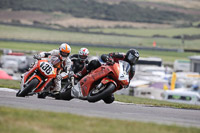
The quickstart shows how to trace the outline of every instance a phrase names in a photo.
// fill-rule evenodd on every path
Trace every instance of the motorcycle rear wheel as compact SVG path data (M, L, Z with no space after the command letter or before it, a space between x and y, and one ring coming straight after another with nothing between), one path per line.
M91 102L96 102L109 96L110 96L116 87L113 83L109 83L103 88L105 89L100 89L100 90L97 94L96 92L96 88L92 89L89 93L87 97L88 101Z
M43 93L38 93L38 96L37 97L41 99L45 99L48 94L47 95L44 91Z
M71 96L71 89L66 89L66 91L64 92L60 92L60 99L63 100L68 100L68 101L74 98Z
M35 78L33 79L28 83L24 89L24 90L21 91L21 90L15 95L18 97L24 97L30 92L38 85L39 81L39 80Z

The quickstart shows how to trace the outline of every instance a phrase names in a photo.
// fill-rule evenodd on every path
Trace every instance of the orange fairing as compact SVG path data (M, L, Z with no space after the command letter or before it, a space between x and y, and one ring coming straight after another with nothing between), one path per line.
M112 67L112 69L114 73L115 76L118 77L119 77L119 70L120 72L119 68L119 64L117 63L115 63Z
M37 78L39 81L39 83L36 88L40 87L39 86L42 82L42 80L40 76L36 75L32 76L29 80L30 81L34 79L35 78Z
M24 81L23 81L24 83L29 82L35 78L37 78L39 80L39 84L37 85L35 91L33 92L40 92L52 79L56 77L57 73L57 68L54 68L49 64L47 60L39 60L29 71L25 73L24 77ZM46 77L46 81L43 81L45 80L34 72L34 71L38 70L39 70L41 74L45 77ZM45 63L43 62L47 62L46 65L50 65L48 67L44 67L46 68L42 70L43 65L42 67L41 63ZM48 73L49 72L48 74L45 70L48 70L49 69Z
M105 79L102 79L101 83L105 84L104 85L111 82L115 84L116 88L117 87L117 83L113 80L108 78L103 78Z
M53 68L53 66L49 65L48 61L46 60L39 60L38 62L38 66L37 66L42 74L46 77L49 78L55 78L57 74L57 68ZM46 62L48 63L45 63Z
M106 84L110 82L114 83L116 87L115 91L119 89L123 88L123 86L127 86L129 83L129 76L130 64L124 61L119 61L119 63L116 63L112 65L102 65L98 68L89 73L89 74L80 80L80 86L83 96L87 96L88 95L90 90L95 87L95 85L99 83L100 82L104 84Z
M124 84L123 85L127 86L125 85L129 85L129 82L126 80L120 81Z
M93 84L90 83L93 83L98 80L108 75L111 71L111 70L110 68L105 66L102 66L98 68L91 73L86 76L80 80L80 84L83 96L87 96L89 92L92 87Z
M34 73L33 72L37 69L37 65L34 65L29 71L24 74L24 81L23 82L25 83L30 75Z
M29 80L30 81L34 79L35 78L37 78L39 81L39 83L36 87L35 91L33 92L38 92L42 91L42 90L52 79L53 78L48 78L46 82L45 80L45 82L41 87L40 85L44 82L41 78L40 76L36 75L32 76Z
M37 89L33 92L38 92L42 91L42 90L52 79L53 78L48 78L46 82L45 80L45 83L40 87L39 87L42 82L40 82L36 88Z

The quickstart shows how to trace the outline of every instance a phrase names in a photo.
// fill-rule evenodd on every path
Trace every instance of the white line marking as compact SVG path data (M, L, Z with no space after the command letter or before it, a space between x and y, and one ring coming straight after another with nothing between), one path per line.
M8 88L0 88L0 91L13 92L17 92L17 90Z

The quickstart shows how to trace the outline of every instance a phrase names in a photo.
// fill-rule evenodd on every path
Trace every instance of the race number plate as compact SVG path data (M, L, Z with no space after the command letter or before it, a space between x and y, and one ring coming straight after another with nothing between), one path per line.
M117 79L121 80L125 80L129 81L129 76L130 66L127 62L123 61L119 61L119 67L120 65L119 69L120 68L119 74L119 78Z
M40 69L45 75L49 75L54 74L54 69L52 65L47 62L41 62L40 65Z

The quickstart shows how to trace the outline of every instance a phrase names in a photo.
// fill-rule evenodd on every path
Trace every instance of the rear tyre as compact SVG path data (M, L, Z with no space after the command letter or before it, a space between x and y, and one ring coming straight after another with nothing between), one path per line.
M55 95L55 100L61 100L60 95L60 93Z
M24 97L30 92L39 84L39 80L35 78L31 80L21 92L21 90L15 95L18 97Z
M39 92L37 97L41 99L45 99L47 95L48 94L44 93L39 94Z
M74 98L71 96L71 89L66 89L66 91L62 92L60 92L60 99L63 100L68 100L68 101Z
M107 83L109 84L105 84L107 85L102 87L105 87L103 88L98 89L101 90L97 93L96 94L97 90L96 88L95 88L90 91L87 97L88 101L91 102L96 102L107 97L111 95L114 90L116 86L112 83Z

